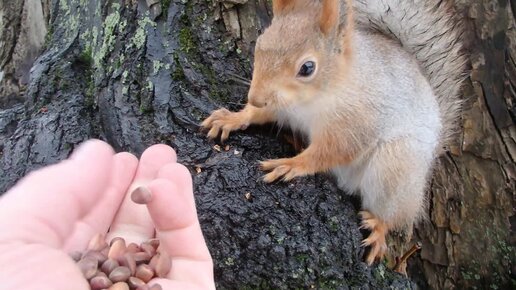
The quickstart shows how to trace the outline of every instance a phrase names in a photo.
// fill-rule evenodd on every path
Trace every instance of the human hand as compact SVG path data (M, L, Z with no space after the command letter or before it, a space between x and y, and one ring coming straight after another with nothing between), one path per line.
M191 176L185 167L176 163L175 153L169 146L155 145L145 151L139 163L135 157L127 153L114 154L108 145L99 141L90 141L85 144L67 160L55 165L33 172L23 179L0 199L0 272L0 289L89 289L89 285L68 252L85 249L90 239L97 233L108 233L108 239L118 236L130 242L141 242L155 236L159 238L163 248L171 257L173 265L167 279L155 279L149 284L158 283L165 289L214 289L212 261L202 235L196 213L192 190ZM146 197L148 206L138 205L130 201L130 189L138 185L147 187L152 194Z

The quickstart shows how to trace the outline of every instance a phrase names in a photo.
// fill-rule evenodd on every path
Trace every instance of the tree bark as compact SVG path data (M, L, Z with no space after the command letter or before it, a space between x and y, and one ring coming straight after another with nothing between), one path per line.
M451 153L441 158L433 178L430 195L429 221L416 228L417 238L423 241L423 248L416 268L423 273L426 281L433 288L443 289L460 288L505 289L516 286L516 264L514 226L515 185L516 131L514 127L516 91L516 42L515 1L456 1L457 10L463 17L466 23L466 46L471 62L471 72L464 85L463 94L466 103L462 117L462 132L458 144Z
M230 0L226 1L132 0L19 0L0 3L3 27L0 42L5 43L0 50L0 107L0 144L2 151L0 174L0 193L29 171L66 158L77 144L91 137L105 139L118 150L130 151L138 155L149 145L161 142L173 146L178 152L179 160L190 168L193 175L198 211L205 236L214 259L217 285L221 289L288 289L293 288L344 289L355 286L377 289L391 286L406 288L414 285L388 270L384 264L371 268L362 263L363 250L359 245L364 235L358 229L359 202L339 191L327 175L303 178L287 184L263 185L256 160L293 155L293 149L277 137L277 128L254 128L231 136L226 146L217 147L198 132L198 125L213 109L224 106L237 111L244 104L247 91L246 79L250 79L252 52L256 38L271 21L270 2L263 0ZM463 116L463 131L457 146L439 160L429 192L429 220L416 228L414 238L423 242L423 250L409 262L409 276L419 284L436 289L475 287L496 289L514 285L515 239L510 229L514 221L516 134L514 123L516 87L516 43L515 4L502 0L456 0L455 6L466 22L467 51L470 55L472 71L464 86L466 105ZM35 29L25 29L30 37L16 37L23 27L33 27L21 11L30 11L39 25L37 31L47 30L45 50L33 64L34 53L44 45ZM392 254L397 255L413 243L400 244L393 238ZM32 66L29 79L27 68L18 65L20 59ZM19 46L27 48L23 56L15 56ZM26 39L38 39L35 47Z

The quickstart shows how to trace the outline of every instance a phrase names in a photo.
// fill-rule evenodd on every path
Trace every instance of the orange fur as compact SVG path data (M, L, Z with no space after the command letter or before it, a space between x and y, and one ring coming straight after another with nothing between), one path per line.
M322 0L322 11L320 21L320 26L321 30L325 35L329 35L332 30L336 29L337 24L338 26L340 7L339 0Z
M389 228L386 223L367 211L361 211L360 213L362 220L361 224L361 228L370 230L371 232L369 236L362 242L363 246L371 246L370 250L366 258L366 263L371 266L375 261L383 258L387 250L386 240L385 237L389 230Z
M325 172L337 166L349 164L355 157L357 153L353 149L346 146L347 143L336 135L324 131L320 136L315 137L313 141L303 152L292 158L287 158L265 161L261 163L263 170L272 171L263 177L266 182L272 182L282 177L285 182L296 177L314 174L320 172Z
M354 26L355 28L354 12L352 8L352 0L346 0L346 26L343 32L342 41L342 47L344 52L344 56L346 59L350 59L353 52L352 51L352 41Z
M274 0L273 3L273 12L274 16L280 15L281 13L285 11L285 9L293 7L294 3L297 0Z

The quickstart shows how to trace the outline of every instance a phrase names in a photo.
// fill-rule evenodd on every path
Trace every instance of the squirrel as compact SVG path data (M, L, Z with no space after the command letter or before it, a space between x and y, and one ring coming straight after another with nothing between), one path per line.
M295 157L261 161L261 169L269 172L264 177L264 182L272 182L280 178L286 181L298 177L324 172L333 172L340 187L350 193L359 192L362 202L361 227L370 230L370 234L361 244L371 248L365 259L370 266L387 252L386 237L389 230L409 228L424 216L425 193L435 161L443 150L455 130L461 107L459 92L465 76L466 57L463 52L461 25L450 11L448 1L408 0L273 0L273 18L271 24L258 38L255 45L253 74L247 104L240 112L231 112L224 108L214 111L201 125L212 139L220 135L224 142L232 131L246 129L249 125L276 122L304 135L308 142L307 148Z

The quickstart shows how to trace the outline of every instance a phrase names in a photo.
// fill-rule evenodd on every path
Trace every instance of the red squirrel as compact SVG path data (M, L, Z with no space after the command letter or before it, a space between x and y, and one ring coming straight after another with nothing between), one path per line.
M273 19L271 24L256 41L253 75L247 104L243 110L236 112L220 109L212 113L201 125L209 130L208 137L226 139L231 131L247 128L251 124L275 122L286 125L307 137L309 146L295 157L261 161L262 170L269 171L263 178L266 183L279 179L289 182L292 178L329 171L335 175L340 187L351 193L358 192L362 200L362 227L372 231L362 244L372 247L365 260L369 264L384 256L387 249L385 238L389 230L411 227L423 214L425 190L435 161L452 132L460 111L459 89L464 78L466 58L462 53L461 27L447 9L447 1L407 0L273 0Z

